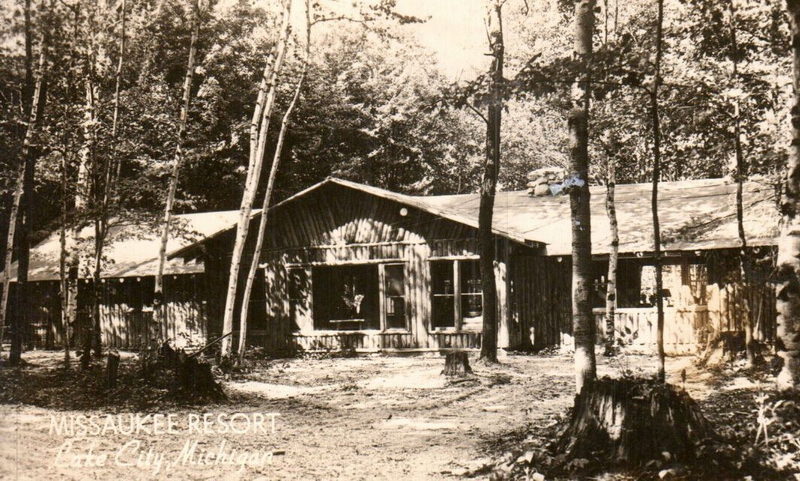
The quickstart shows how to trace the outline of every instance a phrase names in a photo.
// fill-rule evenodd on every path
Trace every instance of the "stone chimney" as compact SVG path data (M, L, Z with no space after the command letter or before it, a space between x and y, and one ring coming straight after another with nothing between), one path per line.
M527 185L529 195L534 196L546 196L555 195L562 190L562 185L566 177L566 173L564 169L556 167L544 167L529 172L527 176L528 181Z

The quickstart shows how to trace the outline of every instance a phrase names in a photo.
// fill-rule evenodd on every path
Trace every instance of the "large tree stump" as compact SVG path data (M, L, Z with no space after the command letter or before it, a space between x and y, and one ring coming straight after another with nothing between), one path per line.
M565 453L568 459L589 458L601 459L606 462L640 465L654 459L665 460L692 461L696 456L696 449L700 443L714 436L712 429L703 416L698 406L685 392L673 386L650 380L618 379L604 378L584 387L576 399L571 418L554 446L556 452Z
M227 397L219 384L218 384L211 371L211 365L204 362L198 361L196 357L184 355L183 351L178 351L176 369L177 378L180 389L185 395L194 399L203 398L210 398L216 400L221 400Z
M458 351L454 352L446 353L445 363L445 367L442 374L446 376L453 376L462 377L472 373L468 358L468 353L463 351Z

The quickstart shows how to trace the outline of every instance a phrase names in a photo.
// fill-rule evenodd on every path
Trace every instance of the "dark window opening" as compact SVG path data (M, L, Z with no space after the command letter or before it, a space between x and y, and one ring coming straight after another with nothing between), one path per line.
M313 305L314 328L326 330L346 330L379 329L379 322L378 265L353 265L351 266L326 266L314 267L312 271Z
M433 296L432 307L432 326L435 328L455 327L455 308L454 261L433 261L431 265L432 295Z
M401 264L389 264L384 266L384 291L385 325L385 329L403 329L407 328L406 319L405 278L405 266Z

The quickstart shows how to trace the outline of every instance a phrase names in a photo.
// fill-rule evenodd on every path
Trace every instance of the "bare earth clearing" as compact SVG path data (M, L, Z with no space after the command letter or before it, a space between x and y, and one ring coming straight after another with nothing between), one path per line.
M55 370L63 354L32 352L25 357L29 364L13 377L11 368L0 369L0 479L392 479L452 479L477 465L490 449L510 440L524 425L545 426L572 404L574 386L571 359L569 355L507 356L498 367L487 367L472 360L475 378L452 382L439 375L445 361L439 356L409 357L370 357L271 361L267 366L224 384L232 399L225 404L196 407L151 408L150 413L175 414L178 434L150 434L128 435L110 432L85 438L74 453L84 453L92 446L94 455L109 455L101 466L72 467L67 464L86 460L56 454L70 436L50 434L51 415L100 414L102 420L109 411L61 410L14 403L13 382L23 383L26 376ZM188 414L278 413L274 432L241 434L189 433ZM271 464L258 468L196 463L171 464L188 440L198 440L198 450L218 451L221 439L226 439L225 449L272 453ZM709 378L690 367L690 358L668 359L669 382L680 384L680 370L688 368L687 391L701 402L721 387L710 388L705 383ZM122 446L133 440L141 440L142 466L116 465L115 457ZM630 367L640 367L649 372L654 363L648 357L627 357ZM149 447L166 457L159 470L145 455ZM619 367L600 358L599 375L612 373ZM137 463L133 445L120 456L123 464ZM750 389L753 384L743 379L744 385L731 387Z

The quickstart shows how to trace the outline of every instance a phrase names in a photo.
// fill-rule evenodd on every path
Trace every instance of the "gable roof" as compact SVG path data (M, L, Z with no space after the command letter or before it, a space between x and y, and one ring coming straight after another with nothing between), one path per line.
M670 251L738 248L739 244L736 216L736 184L723 178L659 183L659 214L662 231L663 250ZM526 191L497 192L494 210L493 231L498 235L523 244L543 246L545 255L571 255L571 222L568 196L531 197ZM113 226L105 252L109 261L103 270L103 277L130 277L155 275L158 263L159 233L157 229L143 228L139 223ZM295 201L324 185L335 184L389 200L473 227L478 228L479 194L412 196L336 178L329 178L302 191L275 205L273 209ZM179 257L199 242L225 233L237 224L239 210L174 215L173 233L168 241L166 275L204 273L203 262ZM617 184L616 203L620 240L620 253L650 252L653 248L652 215L650 208L651 184ZM745 232L749 246L777 246L779 216L775 190L770 184L749 181L744 184L743 200ZM30 281L59 280L59 232L55 232L31 249L29 276ZM591 193L592 254L601 255L609 252L610 229L605 207L605 186L592 186ZM91 241L92 230L89 226L80 233L82 239ZM12 280L16 280L16 262L12 267ZM254 210L252 216L258 215L261 210Z
M739 244L735 205L737 185L729 180L717 178L659 183L659 219L661 224L663 249L667 251L737 248ZM497 192L494 209L493 230L496 234L520 243L543 244L547 255L569 255L571 251L571 226L569 197L564 195L536 197L528 195L527 191ZM273 207L278 208L330 183L340 185L419 209L423 211L477 228L480 194L425 196L411 196L336 178L329 178L290 197ZM647 184L620 184L616 185L615 200L619 229L621 254L653 251L652 215L650 201L652 185ZM775 189L769 184L750 181L745 183L743 191L744 226L749 246L777 245L779 215L777 207ZM606 186L591 186L592 254L608 254L611 235L605 206Z
M102 276L106 278L146 276L155 275L158 268L158 255L160 244L160 229L133 223L114 225L110 230L104 255L108 260L103 267ZM165 275L202 273L205 269L202 262L173 257L176 252L205 238L212 237L228 230L237 224L239 210L174 215L171 231L167 246L167 262L165 266ZM29 280L34 281L59 280L59 267L60 245L59 232L57 231L31 249ZM93 240L93 227L85 227L79 235L80 242L91 244ZM79 273L80 277L87 277L85 266L82 259L82 265ZM12 280L16 280L16 262L11 269ZM88 261L90 273L94 262Z

